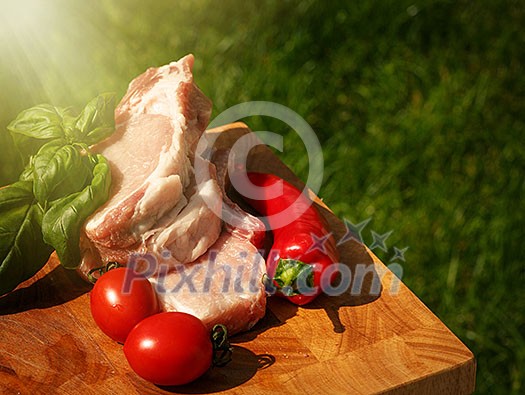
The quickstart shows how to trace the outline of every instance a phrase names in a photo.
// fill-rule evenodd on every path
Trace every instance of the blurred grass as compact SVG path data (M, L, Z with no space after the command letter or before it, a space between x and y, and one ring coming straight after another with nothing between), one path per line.
M525 7L521 1L388 1L332 2L268 0L251 4L238 1L145 2L141 1L46 1L44 8L36 1L9 1L0 18L0 88L2 99L0 110L0 185L13 181L19 169L5 127L21 110L41 102L80 106L101 91L115 91L121 96L130 80L149 66L164 64L189 52L196 54L195 76L200 88L213 100L215 115L235 104L250 100L266 100L283 104L301 114L315 130L323 146L326 167L320 195L338 215L356 223L370 217L374 218L363 233L366 243L372 243L370 232L395 231L387 241L389 252L375 251L388 263L395 247L407 247L403 281L474 351L478 363L477 392L497 394L524 392L525 341L525 317L523 248L525 169L525 49ZM282 123L255 117L247 121L254 130L272 130L285 134L285 151L280 156L305 180L309 166L301 142ZM34 18L22 17L24 7L33 7Z

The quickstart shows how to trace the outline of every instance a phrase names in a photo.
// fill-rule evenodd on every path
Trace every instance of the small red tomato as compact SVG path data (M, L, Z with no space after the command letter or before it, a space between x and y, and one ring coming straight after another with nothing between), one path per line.
M124 267L110 270L99 278L95 284L90 294L90 302L91 312L94 320L101 330L107 335L118 342L123 343L134 326L145 318L159 312L159 305L156 294L150 282L144 276Z
M209 332L200 319L192 315L180 312L164 312L149 317L137 324L130 333L123 347L125 355L131 367L139 376L148 381L158 385L174 386L189 383L204 374L211 367L213 355L213 347Z

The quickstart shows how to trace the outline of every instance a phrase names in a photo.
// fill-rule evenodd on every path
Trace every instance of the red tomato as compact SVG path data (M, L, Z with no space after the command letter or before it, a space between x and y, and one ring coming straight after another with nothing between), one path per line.
M200 319L189 314L178 312L164 312L149 317L140 322L130 333L124 345L124 353L130 365L135 372L144 379L158 385L165 385L169 386L186 384L196 379L206 372L212 364L213 348L209 332Z
M134 326L148 316L159 312L159 305L156 294L150 282L144 276L124 267L110 270L99 278L95 284L90 294L90 303L92 316L99 327L105 334L118 342L124 343L129 333Z

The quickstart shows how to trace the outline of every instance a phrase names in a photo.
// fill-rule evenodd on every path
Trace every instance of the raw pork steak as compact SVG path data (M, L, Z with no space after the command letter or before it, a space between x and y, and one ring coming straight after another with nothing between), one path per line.
M199 317L210 330L216 324L222 324L226 326L230 335L250 329L265 314L266 298L263 277L266 272L264 259L259 253L257 249L249 240L230 230L225 230L207 252L195 261L189 264L173 266L169 260L160 263L164 263L173 268L166 272L161 269L159 275L150 279L155 286L162 306L165 311L179 311L188 313Z
M94 147L93 151L104 155L110 161L112 172L112 191L109 201L89 218L84 227L85 233L81 243L84 254L83 270L103 262L114 261L126 263L131 253L160 253L168 249L176 263L190 263L204 253L218 238L221 228L221 220L213 212L220 212L221 192L214 177L214 166L209 163L211 178L204 181L197 189L193 167L194 160L204 160L195 156L196 144L208 124L212 104L195 85L191 71L194 59L191 54L176 62L159 68L150 68L132 82L126 94L116 109L116 132L109 139ZM216 207L209 207L202 198L203 194L217 196Z
M161 264L167 265L164 270L160 270L158 275L149 279L156 286L160 301L166 311L180 311L190 313L200 318L210 330L216 324L224 324L231 335L249 329L265 315L266 297L263 277L266 272L265 262L259 251L264 241L265 226L259 219L245 212L235 203L228 198L226 190L229 186L227 171L227 165L230 154L229 150L223 151L214 151L213 162L217 167L218 181L222 189L224 202L223 208L229 207L231 211L235 213L234 220L226 223L220 236L207 252L195 261L185 265L173 265L168 256Z

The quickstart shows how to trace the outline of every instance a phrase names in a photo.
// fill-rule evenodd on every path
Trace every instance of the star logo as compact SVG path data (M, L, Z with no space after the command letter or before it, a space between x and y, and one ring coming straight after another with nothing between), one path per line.
M312 244L309 248L306 253L308 253L316 250L320 250L322 253L327 254L328 252L325 244L326 244L327 240L331 237L332 233L331 232L321 237L319 237L311 232Z
M388 250L385 243L386 239L393 233L393 231L389 231L381 235L373 231L371 231L371 232L373 239L373 243L368 247L372 250L376 248L378 248L385 252Z
M392 261L398 259L404 262L405 261L405 257L404 255L406 251L407 251L409 247L406 247L402 249L398 249L395 245L394 247L394 256L389 260Z
M363 243L363 239L361 234L363 230L371 220L371 218L369 218L357 224L355 224L350 221L346 219L343 219L346 230L346 232L337 244L338 246L352 239Z

